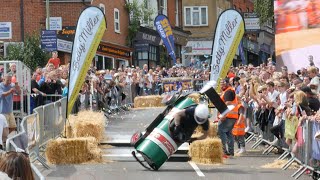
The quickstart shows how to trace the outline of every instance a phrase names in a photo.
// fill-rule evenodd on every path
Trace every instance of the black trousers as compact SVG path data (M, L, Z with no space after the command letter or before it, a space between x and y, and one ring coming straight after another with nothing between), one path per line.
M282 139L284 136L283 127L282 129L284 121L282 119L281 121L278 125L274 126L271 128L270 129L271 133L275 135L278 139Z

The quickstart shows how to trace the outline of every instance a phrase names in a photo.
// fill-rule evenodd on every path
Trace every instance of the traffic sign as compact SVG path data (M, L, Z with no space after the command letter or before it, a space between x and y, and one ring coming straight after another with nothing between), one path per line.
M53 52L51 51L56 51L57 49L57 38L56 31L52 30L42 30L41 33L41 49L45 50L46 51Z

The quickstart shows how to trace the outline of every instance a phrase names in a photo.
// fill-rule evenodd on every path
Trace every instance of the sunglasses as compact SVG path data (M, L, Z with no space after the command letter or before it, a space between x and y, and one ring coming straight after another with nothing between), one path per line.
M25 152L20 152L12 151L8 151L10 152L6 152L6 155L14 154L15 153L19 153L23 154L26 158L29 158L29 154Z

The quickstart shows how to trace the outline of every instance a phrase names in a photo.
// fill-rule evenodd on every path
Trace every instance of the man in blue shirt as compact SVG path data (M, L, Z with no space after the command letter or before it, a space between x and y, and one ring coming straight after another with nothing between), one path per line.
M21 92L20 87L17 82L16 84L11 83L12 75L10 74L6 74L2 83L0 83L0 114L2 114L5 116L9 126L9 133L15 130L16 130L16 125L15 118L13 114L13 94L20 94Z

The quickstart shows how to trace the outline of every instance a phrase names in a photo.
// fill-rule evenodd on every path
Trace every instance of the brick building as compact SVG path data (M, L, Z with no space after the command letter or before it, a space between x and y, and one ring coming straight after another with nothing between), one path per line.
M258 65L264 62L266 62L267 58L272 57L274 50L274 38L273 23L268 23L255 30L248 30L248 27L246 27L246 32L243 38L243 46L245 54L246 59L246 63L251 63L255 65ZM259 23L257 15L254 12L254 7L253 0L232 0L231 2L234 9L236 9L243 14L245 19L250 17L252 22L254 18L256 19L255 23ZM239 56L237 59L238 63L242 61Z
M181 49L186 45L188 36L189 36L190 32L184 31L182 28L182 0L147 0L149 1L138 0L144 7L152 10L151 17L152 21L146 22L141 22L141 27L134 40L134 60L135 60L134 64L141 67L145 64L148 64L149 67L154 67L157 65L164 65L169 66L173 65L171 59L166 51L166 49L161 43L161 39L155 28L153 24L153 19L159 14L163 14L167 16L170 22L173 31L173 35L175 39L175 52L177 57L181 57ZM129 1L132 2L132 0Z
M125 0L55 0L50 0L50 17L61 17L62 21L62 27L64 31L57 31L58 37L58 48L60 42L61 47L67 47L62 49L58 49L59 55L63 62L67 62L70 58L71 47L70 43L73 42L73 38L78 18L84 8L91 5L99 7L106 13L107 28L99 47L94 61L99 69L108 68L117 68L123 66L131 65L131 60L132 50L126 46L126 39L128 32L127 26L129 21L128 13L125 9ZM0 8L0 29L2 22L9 22L4 24L9 25L9 29L12 33L10 38L6 38L0 37L0 41L9 42L22 42L24 38L27 34L36 33L40 35L41 30L44 30L46 26L46 4L45 0L2 0Z
M233 8L239 10L241 12L253 12L254 9L253 0L232 0L231 3Z

